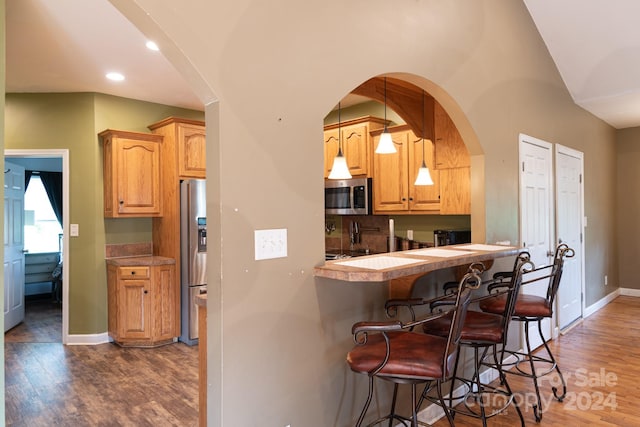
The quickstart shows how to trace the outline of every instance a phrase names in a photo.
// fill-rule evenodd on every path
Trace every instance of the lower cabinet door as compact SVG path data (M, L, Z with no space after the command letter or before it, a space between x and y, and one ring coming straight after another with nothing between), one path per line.
M150 280L121 280L119 283L120 288L118 293L119 321L119 336L123 339L135 339L142 340L151 338L151 327L150 318L151 301L149 293L150 285Z

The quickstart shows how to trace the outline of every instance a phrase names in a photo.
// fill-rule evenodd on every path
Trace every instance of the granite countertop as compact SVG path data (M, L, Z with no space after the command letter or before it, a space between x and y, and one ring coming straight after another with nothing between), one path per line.
M314 276L352 282L381 282L410 275L430 272L441 269L515 255L521 250L517 247L479 244L463 244L403 251L330 261L314 268Z
M135 257L107 258L106 261L107 265L124 266L151 266L172 264L176 263L175 259L167 257L157 256L137 256Z

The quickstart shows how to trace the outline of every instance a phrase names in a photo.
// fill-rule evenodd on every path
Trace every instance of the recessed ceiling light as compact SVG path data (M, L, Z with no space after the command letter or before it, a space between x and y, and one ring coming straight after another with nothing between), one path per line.
M110 72L106 74L106 76L109 80L116 81L122 81L126 78L121 73L115 72Z
M155 42L151 41L149 41L146 43L146 47L151 50L155 51L159 51L159 47L158 46Z

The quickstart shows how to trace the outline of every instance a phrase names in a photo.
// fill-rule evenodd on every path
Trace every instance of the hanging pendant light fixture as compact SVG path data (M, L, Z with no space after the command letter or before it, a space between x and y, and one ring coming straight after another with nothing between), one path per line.
M425 186L434 185L433 181L428 168L427 168L425 160L425 143L424 139L425 131L425 94L423 89L422 100L422 139L422 164L418 171L417 177L414 183L415 186Z
M387 108L387 87L386 89L387 80L385 76L384 81L384 119L385 121L383 133L380 135L380 139L377 146L375 153L380 154L389 154L397 152L392 140L391 135L388 131L387 126L387 114L386 116Z
M353 177L350 172L345 158L342 151L342 145L341 122L341 104L339 101L338 108L338 152L334 160L331 171L328 177L330 179L349 179Z

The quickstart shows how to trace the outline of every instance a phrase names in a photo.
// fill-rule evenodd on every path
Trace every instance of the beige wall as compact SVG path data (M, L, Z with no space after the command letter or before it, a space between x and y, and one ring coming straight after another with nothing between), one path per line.
M638 197L638 189L640 185L640 139L640 127L621 130L617 131L617 188L615 210L617 217L617 227L616 234L612 234L611 240L617 242L618 254L619 287L625 288L640 289L640 284L636 270L640 248L640 221L640 197Z
M104 244L109 243L151 242L151 219L103 219L102 148L98 140L97 133L107 128L144 132L149 130L145 126L172 115L189 118L203 119L204 113L100 94L83 93L79 94L6 94L5 125L6 149L68 149L70 154L70 223L80 224L80 235L69 239L69 334L96 334L105 333L107 329L106 274Z
M351 284L313 279L311 267L323 261L322 160L322 119L344 94L376 74L407 72L444 104L467 140L477 140L486 156L485 213L486 240L517 240L517 134L521 132L585 152L586 215L589 219L586 235L587 306L606 294L599 279L616 265L614 235L615 170L614 131L573 104L522 3L511 0L449 0L344 2L337 0L313 3L282 0L273 2L195 0L176 6L151 0L136 1L150 17L125 0L111 0L142 28L174 41L184 55L179 65L205 100L217 93L220 103L207 105L208 134L209 208L217 226L210 264L210 313L209 382L210 426L236 425L303 426L351 426L365 394L363 379L348 371L343 358L351 345L350 329L353 322L380 316L385 284ZM288 228L288 258L258 262L253 260L253 229ZM437 97L437 86L448 100Z
M615 265L615 258L605 259L600 254L615 254L614 243L608 238L614 230L615 216L605 203L614 202L615 130L574 105L523 4L514 0L387 1L345 2L337 0L313 3L284 0L268 3L253 1L228 2L197 0L183 4L179 9L153 0L139 0L136 6L124 0L111 0L149 35L171 40L185 53L180 64L174 48L168 54L201 91L203 98L215 93L220 101L207 108L209 204L216 218L209 279L210 340L209 351L209 426L239 425L302 426L351 426L366 394L364 378L349 372L343 359L352 345L350 327L356 320L381 318L386 285L343 283L313 278L312 267L323 262L322 135L323 118L347 92L373 76L386 74L411 80L435 96L448 110L474 155L474 217L489 242L504 240L518 241L518 136L521 132L585 152L586 213L590 224L586 232L587 306L599 300L607 292L598 279ZM266 228L288 228L288 258L254 261L253 231Z

